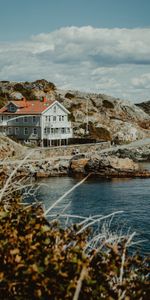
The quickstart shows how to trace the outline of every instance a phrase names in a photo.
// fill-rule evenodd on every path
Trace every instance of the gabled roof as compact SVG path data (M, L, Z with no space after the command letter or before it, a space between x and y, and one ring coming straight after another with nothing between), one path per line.
M33 114L42 114L42 112L43 112L55 102L56 101L50 101L45 98L44 99L43 101L39 100L28 100L24 99L20 100L13 100L11 101L5 106L0 109L0 114L16 114L20 115ZM8 107L10 103L14 104L17 108L18 109L14 112L10 112L8 109Z
M56 100L52 102L49 107L46 108L44 112L43 110L43 113L47 111L48 109L56 104L62 109L65 113L70 114L70 113L61 103Z

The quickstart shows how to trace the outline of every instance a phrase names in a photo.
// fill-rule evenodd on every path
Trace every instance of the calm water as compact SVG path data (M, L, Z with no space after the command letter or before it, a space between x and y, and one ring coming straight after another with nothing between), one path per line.
M105 215L120 210L125 211L120 216L116 216L114 222L114 226L125 229L131 228L131 232L136 231L138 235L136 239L146 239L139 248L141 248L144 253L149 253L150 247L150 221L149 217L150 201L150 179L114 179L110 180L94 179L89 179L66 197L59 206L52 210L53 213L58 213L68 205L64 213L85 216L101 214ZM41 180L40 182L45 184L48 186L42 186L39 191L38 198L39 200L43 201L47 209L57 199L78 182L77 179L66 177L60 177L58 178L52 178Z

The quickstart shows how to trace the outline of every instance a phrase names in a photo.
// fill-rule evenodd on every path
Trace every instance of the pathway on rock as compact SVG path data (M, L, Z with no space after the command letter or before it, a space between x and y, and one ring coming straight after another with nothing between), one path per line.
M104 149L100 151L99 152L99 153L112 152L112 150L115 150L116 151L120 149L126 149L138 147L145 146L149 144L150 144L150 138L145 138L147 139L144 139L132 142L128 144L120 145L116 146L112 146L109 148Z
M147 139L144 139L132 142L128 144L121 145L115 146L111 146L107 148L97 151L95 151L99 154L107 153L121 149L126 149L138 147L145 146L149 144L150 144L150 138L145 138ZM88 156L93 154L93 152L88 152L88 150L87 148L87 152L83 152L78 154L79 155L69 155L67 156L63 155L59 156L55 156L42 158L41 157L40 162L43 161L53 161L58 159L59 160L71 160L71 159L76 157L76 158L81 155L88 155ZM21 160L12 158L14 159L5 159L0 161L0 165L7 164L18 164L22 161ZM24 163L24 164L28 164L34 162L39 162L39 159L30 159L30 156ZM35 148L35 152L38 151L43 151L47 149L48 148ZM29 156L29 151L28 154ZM32 150L31 151L32 153Z

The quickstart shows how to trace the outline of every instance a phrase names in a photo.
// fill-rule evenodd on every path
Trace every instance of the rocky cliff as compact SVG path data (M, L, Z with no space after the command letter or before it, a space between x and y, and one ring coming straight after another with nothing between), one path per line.
M70 111L70 119L73 123L74 133L75 137L93 138L97 140L114 140L118 143L122 143L144 138L150 135L150 116L140 107L123 100L102 94L94 94L84 93L77 91L66 91L57 89L54 84L43 79L32 82L16 82L0 81L0 103L1 107L6 101L13 99L18 99L25 97L28 99L35 99L45 96L49 99L58 100Z
M0 160L3 160L9 158L16 157L18 159L23 158L25 153L26 153L27 148L19 144L5 136L0 134Z
M146 101L148 102L144 102L136 104L136 106L140 108L146 113L150 115L150 101Z

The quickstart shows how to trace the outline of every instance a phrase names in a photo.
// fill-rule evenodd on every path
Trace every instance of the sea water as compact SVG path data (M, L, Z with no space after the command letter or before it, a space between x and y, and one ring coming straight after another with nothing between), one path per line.
M149 253L150 249L150 220L149 216L150 206L150 179L110 179L90 178L79 186L69 194L55 207L49 212L53 215L63 213L64 214L84 216L101 215L107 215L118 211L122 211L124 212L115 216L111 226L112 226L112 230L127 232L128 230L131 232L136 232L136 241L145 240L137 247L144 253ZM40 180L41 186L38 192L37 198L44 203L46 209L50 207L54 202L77 183L79 179L68 177L56 177ZM75 218L73 222L77 221Z

